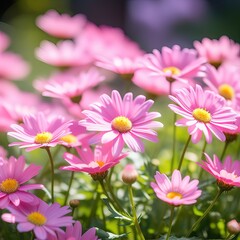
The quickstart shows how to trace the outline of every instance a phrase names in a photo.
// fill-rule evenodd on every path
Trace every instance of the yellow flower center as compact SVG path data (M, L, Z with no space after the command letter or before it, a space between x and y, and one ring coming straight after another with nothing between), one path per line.
M218 91L219 89L219 94L225 98L227 100L231 100L234 96L234 90L230 85L226 84L223 84L219 86Z
M103 161L99 160L97 161L96 161L100 167L104 166L105 163Z
M171 72L172 75L176 75L180 74L181 70L179 68L171 66L172 67L167 67L162 70L163 72L168 73L166 72Z
M59 139L67 143L71 144L72 143L76 143L77 142L77 138L73 135L72 134L68 134L68 135L62 137Z
M0 187L0 189L1 191L9 194L9 193L13 193L14 192L18 189L19 185L18 181L16 179L8 178L1 182Z
M181 199L182 198L182 194L178 192L170 192L165 196L168 198L172 199L176 198L177 199Z
M122 133L129 132L127 131L131 130L132 126L132 122L126 117L122 116L119 116L115 118L112 121L112 127L116 130L117 130Z
M42 214L36 211L31 213L27 216L27 220L35 225L40 226L44 225L45 224L47 220L45 216Z
M211 121L211 114L207 111L204 109L200 108L196 108L193 112L192 114L195 119L201 122L207 123Z
M52 140L52 134L49 132L41 132L43 133L38 133L35 137L35 143L41 144L48 143Z

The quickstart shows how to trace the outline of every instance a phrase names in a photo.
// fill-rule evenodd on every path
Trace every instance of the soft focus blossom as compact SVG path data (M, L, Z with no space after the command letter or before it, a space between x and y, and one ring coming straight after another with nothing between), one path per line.
M5 33L0 31L0 52L1 52L7 49L10 43L10 39Z
M38 203L36 205L32 205L22 204L17 207L8 207L10 213L6 213L2 215L2 219L7 222L13 223L17 223L17 230L20 232L26 232L33 231L37 239L42 240L47 240L48 235L55 237L57 232L64 232L60 227L72 226L73 221L71 216L64 216L71 212L70 207L66 206L61 207L59 203L54 203L50 205L39 199Z
M43 15L37 16L36 23L38 27L50 35L60 38L72 38L78 35L82 30L86 23L86 18L85 16L81 14L77 14L73 16L71 16L65 13L61 14L59 14L56 10L53 9L49 10Z
M173 174L172 175L171 180L164 174L162 174L158 172L155 174L155 178L156 184L155 182L151 182L151 186L159 199L171 205L177 206L182 205L188 205L196 203L197 198L200 196L202 191L198 189L198 185L199 181L198 180L194 180L190 181L190 177L186 175L183 179L179 170L174 170Z
M228 231L232 234L236 234L240 232L240 223L239 223L234 219L232 220L227 223L227 227Z
M92 143L96 143L100 142L103 144L108 143L112 143L112 151L114 155L120 153L126 143L128 147L134 151L144 152L144 145L141 139L146 139L153 142L157 142L158 140L157 132L151 129L162 127L162 123L152 120L162 115L157 112L147 112L154 103L151 99L146 101L146 96L140 95L133 99L133 94L129 92L122 99L118 91L114 90L111 95L111 97L105 94L100 97L100 101L91 105L91 110L84 110L83 113L86 117L81 123L90 131L95 131L99 132L89 141Z
M120 160L126 157L128 155L125 153L121 154L117 156L112 156L111 151L109 151L109 146L107 145L99 146L101 145L96 145L95 149L93 150L88 146L84 146L81 148L76 148L78 155L78 156L73 155L75 154L68 153L64 153L64 158L70 165L71 166L66 166L59 168L63 170L67 170L79 172L84 172L88 173L94 177L94 175L98 175L106 172L111 168L117 164L118 164Z
M25 77L26 77L30 70L30 67L26 61L20 56L14 53L8 52L0 52L0 79L5 80L19 80L24 78Z
M43 112L39 112L34 115L27 115L23 117L23 124L20 125L16 124L11 125L12 132L8 132L8 135L20 140L20 142L14 142L8 145L11 146L18 146L21 148L25 148L29 151L39 148L44 147L53 147L61 142L61 137L65 136L71 133L69 130L69 126L72 124L71 121L66 121L63 117L59 116L53 116L47 117Z
M217 94L211 91L207 90L204 91L198 84L195 88L192 87L181 89L173 96L172 94L168 97L178 105L170 104L169 106L175 113L184 117L176 121L176 126L183 126L188 127L188 131L191 136L192 143L197 143L201 140L202 132L205 136L207 143L212 143L212 135L214 135L221 141L225 141L226 138L223 132L229 130L237 130L236 121L237 115L231 108L226 106L226 102L224 98Z
M206 159L206 160L201 163L196 163L206 171L210 173L213 177L217 179L217 182L219 186L225 189L230 189L235 186L240 187L240 161L238 160L232 161L232 160L231 156L227 156L223 162L221 162L217 156L213 154L213 160L211 159L209 155L205 153Z
M214 66L208 65L206 68L206 75L204 79L203 78L204 83L208 86L209 89L217 93L225 98L228 103L228 105L235 109L236 111L240 111L240 86L239 81L240 75L240 71L232 71L234 70L229 67L229 65L224 65L220 66L217 70Z
M35 164L31 164L28 166L26 166L24 157L20 156L18 159L11 157L7 160L1 161L2 163L0 169L0 208L3 209L11 205L19 206L23 202L30 204L35 204L36 200L34 199L36 198L33 194L26 192L29 190L39 189L43 189L44 186L41 184L24 184L28 181L35 176L38 175L40 170L41 170L41 166L36 166Z
M147 88L148 92L152 90L153 93L158 93L156 89L153 88L157 87L159 90L159 94L169 93L170 89L170 84L177 82L180 82L186 84L192 84L194 78L196 77L203 76L203 64L206 62L204 58L197 58L197 52L193 49L189 49L185 48L181 49L179 45L175 45L171 48L163 47L161 53L159 50L155 49L152 54L146 54L144 59L141 62L142 66L138 68L134 76L133 81L135 84L144 89ZM148 76L148 81L144 82L142 79L141 74ZM176 89L173 84L173 90ZM153 87L149 87L150 84Z
M222 36L218 39L215 39L203 38L201 42L197 41L194 41L194 46L201 57L205 57L210 64L218 68L221 64L229 61L232 62L236 61L238 59L240 51L240 47L238 43L236 43L228 37L226 36Z

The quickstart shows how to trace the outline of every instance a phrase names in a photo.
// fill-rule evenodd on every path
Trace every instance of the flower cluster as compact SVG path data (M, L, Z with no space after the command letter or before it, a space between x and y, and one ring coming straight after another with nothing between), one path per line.
M36 26L57 41L53 42L43 40L35 51L35 58L56 69L47 77L38 77L32 82L37 94L20 90L12 80L22 79L28 74L29 66L20 56L7 51L11 39L4 33L0 31L0 111L1 115L0 130L7 142L8 148L3 143L0 149L0 207L3 211L1 216L4 226L16 225L16 231L29 239L50 240L144 239L170 239L171 235L188 238L192 236L209 239L213 237L230 239L240 232L238 222L231 219L239 217L234 208L239 202L234 203L235 192L230 190L240 187L240 160L233 160L239 157L234 144L239 133L240 86L239 82L240 72L240 45L224 35L219 39L205 39L193 42L194 48L183 48L177 44L147 53L125 35L121 29L92 24L83 14L74 15L61 14L52 9L36 19ZM219 225L210 218L211 224L202 228L202 220L207 217L217 201L219 201L219 216L226 227L217 230ZM232 200L233 209L229 209L229 216L224 211L224 203ZM13 235L8 236L1 229L0 238L15 239ZM230 197L224 202L219 198L223 192L228 193ZM216 196L209 205L209 201L216 189ZM110 87L118 82L119 87ZM22 151L18 158L13 156ZM45 161L46 155L49 161ZM202 143L203 147L199 154Z

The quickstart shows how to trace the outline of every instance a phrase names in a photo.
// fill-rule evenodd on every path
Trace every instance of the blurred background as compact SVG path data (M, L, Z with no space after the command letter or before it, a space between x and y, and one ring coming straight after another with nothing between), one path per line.
M52 70L49 66L35 59L34 51L42 40L47 38L46 34L36 27L35 22L36 17L50 9L54 9L62 13L68 13L72 15L79 13L84 14L88 20L98 25L107 25L120 28L133 40L139 43L140 47L145 51L150 52L155 48L160 49L163 45L171 47L174 44L178 44L184 47L193 47L193 40L200 40L205 37L214 38L218 39L221 35L226 35L235 41L240 43L240 30L239 26L240 18L240 1L234 0L151 0L33 0L0 0L0 30L8 34L11 39L10 49L22 55L26 60L31 62L32 68L29 78L32 79L43 73Z

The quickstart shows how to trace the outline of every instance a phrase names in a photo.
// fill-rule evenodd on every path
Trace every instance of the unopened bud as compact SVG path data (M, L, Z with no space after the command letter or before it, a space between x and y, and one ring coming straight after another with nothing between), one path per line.
M122 181L127 184L132 184L137 180L138 174L136 170L134 165L132 164L127 164L124 168L122 172Z
M75 208L77 208L80 204L80 200L76 199L73 199L69 201L69 203L70 207Z
M227 223L227 228L229 232L229 233L234 234L236 234L240 232L240 224L234 219L230 221Z

